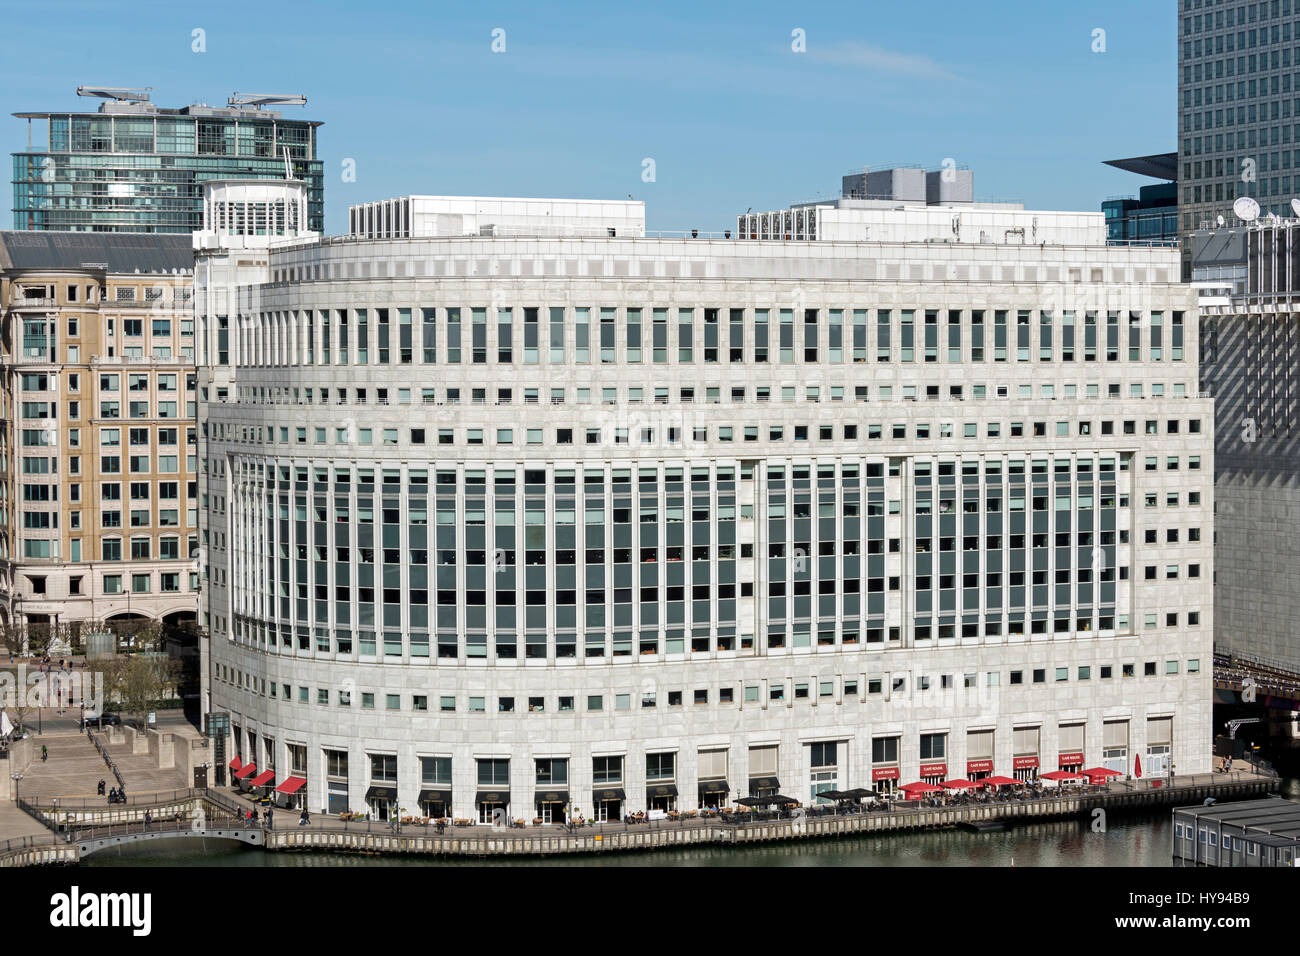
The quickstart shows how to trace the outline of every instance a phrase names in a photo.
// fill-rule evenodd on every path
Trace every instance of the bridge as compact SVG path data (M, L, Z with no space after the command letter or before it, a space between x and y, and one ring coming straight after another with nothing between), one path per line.
M0 866L71 862L111 847L142 844L160 840L188 839L237 841L252 846L265 846L265 830L261 825L244 822L242 807L224 795L207 789L189 789L165 793L143 794L131 798L126 804L105 805L101 800L75 799L56 800L41 806L19 798L17 806L52 832L47 836L21 839L0 846Z
M207 824L200 816L193 819L170 820L152 823L146 827L143 823L126 823L74 829L70 842L76 845L78 859L110 847L141 844L168 839L209 839L232 840L255 846L264 846L265 831L260 827Z
M1284 663L1239 655L1222 654L1216 652L1214 656L1214 686L1216 703L1233 704L1257 704L1267 708L1300 710L1300 673Z

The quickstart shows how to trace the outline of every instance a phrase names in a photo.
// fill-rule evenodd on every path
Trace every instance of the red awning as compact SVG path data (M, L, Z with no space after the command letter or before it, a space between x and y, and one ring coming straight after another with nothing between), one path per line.
M958 779L956 780L944 781L939 786L953 790L966 789L974 789L979 788L980 784L964 779Z
M234 773L234 778L237 779L242 780L250 776L256 772L256 767L254 763L250 762Z
M242 760L238 757L233 757L229 764L229 768L233 771L237 771L243 766Z
M898 788L901 790L910 793L925 793L941 791L944 789L941 786L928 784L923 782L913 782Z
M264 786L273 781L275 774L274 770L265 770L259 774L250 781L250 786Z
M1003 776L991 776L979 782L987 786L1006 786L1019 785L1021 781Z
M1102 778L1112 776L1121 776L1121 772L1106 768L1102 768L1098 767L1081 770L1081 774L1093 778Z
M278 793L293 794L306 785L307 779L294 776L289 776L275 789Z
M1082 778L1083 774L1057 770L1043 773L1040 776L1044 779L1056 781L1062 781Z

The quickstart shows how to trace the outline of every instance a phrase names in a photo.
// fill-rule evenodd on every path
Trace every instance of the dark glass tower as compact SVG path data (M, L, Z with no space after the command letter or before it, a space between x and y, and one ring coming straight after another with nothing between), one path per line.
M1300 189L1300 88L1295 81L1296 66L1300 64L1300 0L1264 0L1260 2L1234 2L1222 0L1180 0L1178 34L1178 173L1181 234L1212 226L1220 214L1231 224L1233 200L1248 195L1259 201L1262 211L1291 217L1290 201Z

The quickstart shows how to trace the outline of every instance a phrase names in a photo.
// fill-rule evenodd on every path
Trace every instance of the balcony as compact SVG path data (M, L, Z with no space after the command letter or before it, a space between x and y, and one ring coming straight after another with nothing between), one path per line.
M19 352L13 354L13 364L33 364L48 365L57 363L56 349L53 342L46 346L25 345Z

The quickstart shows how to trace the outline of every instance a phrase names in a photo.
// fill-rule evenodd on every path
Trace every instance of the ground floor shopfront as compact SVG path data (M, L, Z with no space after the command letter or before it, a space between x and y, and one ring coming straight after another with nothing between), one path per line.
M226 754L242 767L289 768L268 781L274 792L288 775L305 780L291 795L313 812L369 814L372 819L411 816L490 823L496 820L615 820L640 812L684 812L782 796L808 807L824 803L823 792L866 789L885 796L916 782L928 786L1001 777L1029 784L1048 773L1105 770L1122 778L1198 774L1212 770L1209 674L1190 658L1184 666L1128 665L1126 659L1188 654L1186 636L1158 635L1150 640L1125 637L982 647L814 656L597 668L455 669L446 688L427 684L442 671L399 666L363 669L345 709L318 687L335 678L335 665L298 662L293 685L272 698L220 685L213 686L213 710L230 715Z
M820 741L798 748L805 765L791 773L782 769L781 744L767 744L748 748L742 759L765 772L734 774L733 755L722 748L696 753L694 762L712 776L691 782L678 752L656 752L645 758L658 776L634 783L630 757L618 755L600 757L602 783L582 786L569 782L578 776L577 758L549 757L542 761L518 761L514 758L472 759L471 772L485 783L466 788L457 781L454 757L435 758L440 781L421 780L418 771L409 785L399 771L384 783L354 781L340 776L325 779L323 792L316 791L309 779L290 776L279 782L268 770L252 776L250 763L234 773L236 784L254 794L274 796L278 805L337 813L362 813L381 821L405 816L502 824L524 821L559 824L576 820L615 821L640 812L666 813L718 809L775 798L793 800L807 807L833 803L825 794L857 789L883 797L898 796L914 783L942 788L947 784L997 782L1032 784L1044 780L1124 778L1158 780L1171 775L1175 753L1172 741L1158 734L1145 747L1146 758L1127 759L1128 747L1097 748L1095 755L1083 750L959 760L935 759L854 766L846 741ZM545 779L515 786L516 762L540 776L539 764L544 764ZM873 739L876 754L896 754L901 737L887 736ZM945 734L928 734L929 752L942 756L948 744ZM1120 728L1105 731L1118 740Z

